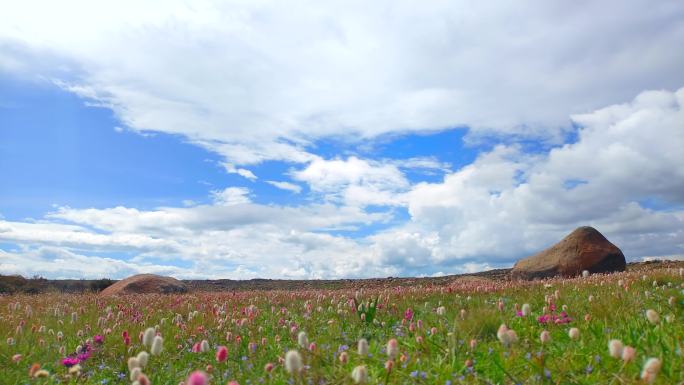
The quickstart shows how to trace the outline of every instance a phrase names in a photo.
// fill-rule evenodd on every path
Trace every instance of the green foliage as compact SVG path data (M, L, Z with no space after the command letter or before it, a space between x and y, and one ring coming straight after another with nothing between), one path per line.
M159 356L151 356L144 372L154 384L179 384L191 371L213 369L209 375L212 384L225 384L232 379L241 384L350 384L353 367L366 365L372 384L394 385L413 384L547 384L612 384L643 385L640 372L649 356L663 360L655 385L678 384L684 382L684 340L683 279L676 270L649 271L645 280L641 274L627 273L566 280L562 279L532 283L494 282L453 284L450 291L440 287L390 287L368 290L363 294L368 300L349 303L353 290L262 291L227 293L202 293L105 297L92 293L76 294L0 295L0 384L130 384L127 360L142 351L149 351L137 337L147 327L157 327L164 340L164 349ZM98 334L105 336L103 345L95 345L90 358L82 362L80 377L69 373L60 360ZM538 322L549 300L560 310L565 304L571 322L564 324ZM613 338L637 349L634 361L628 362L609 356L607 344ZM298 375L289 374L279 360L290 348L299 350L306 369ZM518 341L505 347L497 338L497 330L502 323L517 333ZM388 340L396 338L400 349L391 372L386 370ZM46 379L29 379L27 369L35 362L50 373ZM304 330L317 348L298 347L297 333ZM214 352L220 344L228 347L228 360L217 363ZM208 352L192 353L191 348L206 338L212 348ZM369 342L369 355L359 355L356 348L360 337ZM531 304L531 316L517 316L515 305ZM658 312L661 320L653 325L645 316L646 308ZM572 341L567 332L572 326L580 330L580 338ZM551 335L550 341L542 345L539 334L546 329ZM125 346L122 331L130 333L131 345ZM272 373L263 370L267 362L275 365ZM14 284L30 285L30 280L15 279ZM411 321L404 314L409 307L414 312ZM23 355L20 361L12 362L15 354ZM339 361L343 350L349 361ZM503 311L496 305L503 301Z
M355 297L353 300L355 308L359 317L359 319L367 324L373 324L375 317L377 309L377 304L378 298L372 298L371 300L364 302L363 301L359 303Z

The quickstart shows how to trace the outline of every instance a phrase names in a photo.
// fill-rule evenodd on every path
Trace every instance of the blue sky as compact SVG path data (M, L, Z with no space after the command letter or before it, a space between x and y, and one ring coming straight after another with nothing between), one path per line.
M303 4L297 13L275 1L255 4L208 2L191 7L179 0L160 7L148 2L123 2L115 7L72 1L62 4L12 4L0 9L0 272L66 278L122 277L141 272L200 278L325 278L451 274L506 266L557 241L576 226L593 224L632 259L651 257L680 258L684 253L684 179L681 150L684 146L684 56L678 48L684 36L684 7L677 2L611 2L555 7L539 2L474 6L465 14L457 3L412 7L396 4L388 17L383 4ZM609 21L597 16L608 12L616 16ZM44 7L49 19L32 11ZM484 33L482 19L492 22Z
M7 78L0 80L0 101L3 125L0 170L8 188L0 189L0 211L6 219L37 218L57 205L84 208L95 206L132 206L143 210L161 206L179 206L190 200L199 203L210 201L210 192L227 186L250 188L256 203L294 205L306 202L305 195L285 191L260 180L279 180L294 167L296 163L267 161L250 168L261 179L253 181L235 174L226 173L217 154L190 143L181 136L160 133L138 134L124 127L109 109L88 104L85 100L50 83ZM471 163L479 153L491 146L466 146L462 140L468 129L461 127L432 133L395 135L377 138L372 141L354 142L330 139L314 142L308 147L313 153L328 158L355 156L385 159L405 159L426 158L444 165L444 170L407 169L405 174L411 183L441 180L445 172Z

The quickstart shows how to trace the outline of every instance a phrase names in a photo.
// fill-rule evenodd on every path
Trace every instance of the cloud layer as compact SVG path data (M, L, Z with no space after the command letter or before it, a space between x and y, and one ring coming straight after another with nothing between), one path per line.
M320 157L288 173L294 180L306 185L318 201L299 205L265 205L252 202L249 189L232 187L212 192L213 203L186 207L161 207L150 211L126 207L80 209L61 206L38 221L0 221L0 241L18 245L1 253L0 271L63 277L71 276L120 277L135 272L156 272L184 277L279 277L302 278L419 275L462 272L512 264L515 259L552 244L578 225L593 225L623 249L628 258L684 254L684 155L684 87L675 92L651 91L641 93L630 103L613 105L570 118L580 127L575 140L547 151L527 152L520 144L502 144L480 154L474 163L448 173L437 183L411 183L396 162L349 157L326 160ZM385 229L362 236L350 236L355 230L383 224ZM406 210L410 218L397 224L394 210ZM126 261L106 256L112 252L131 256ZM285 184L278 187L298 191L294 186ZM370 205L381 208L367 211Z
M570 127L569 115L627 101L643 90L684 85L684 50L684 7L680 1L611 1L556 4L535 1L507 2L438 1L425 4L391 1L364 2L192 1L162 2L123 1L105 5L88 1L44 2L24 1L7 6L0 13L0 70L42 76L91 101L111 108L128 129L178 134L225 157L226 169L254 180L250 170L239 167L269 160L306 163L313 160L311 146L318 138L371 138L382 134L425 131L461 126L470 128L472 140L489 135L517 135L559 142Z

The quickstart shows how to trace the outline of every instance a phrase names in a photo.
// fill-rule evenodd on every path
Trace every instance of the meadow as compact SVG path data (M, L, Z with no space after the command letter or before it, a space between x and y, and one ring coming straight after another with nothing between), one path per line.
M684 331L684 281L682 268L527 282L461 279L444 286L387 287L365 290L248 291L173 295L136 295L106 297L95 294L52 294L0 296L0 384L183 384L357 384L678 384L684 382L684 360L682 350Z

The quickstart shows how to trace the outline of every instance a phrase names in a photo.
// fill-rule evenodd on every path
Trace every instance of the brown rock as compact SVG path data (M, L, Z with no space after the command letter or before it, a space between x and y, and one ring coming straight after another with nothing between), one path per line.
M182 293L187 292L187 287L183 282L171 277L167 277L151 274L138 274L117 282L103 290L100 295L138 294L145 293L159 293L163 294L176 293Z
M532 279L550 277L558 275L568 277L577 276L584 270L594 273L600 273L618 271L624 271L626 267L626 260L621 250L609 241L598 231L592 227L584 226L576 229L558 243L539 253L521 260L514 265L511 273L514 278Z

